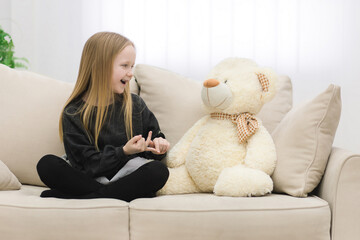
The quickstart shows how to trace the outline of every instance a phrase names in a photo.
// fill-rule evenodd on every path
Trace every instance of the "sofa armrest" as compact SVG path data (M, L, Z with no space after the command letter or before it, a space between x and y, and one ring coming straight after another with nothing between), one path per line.
M355 154L346 150L334 147L331 152L325 173L318 190L318 196L328 202L332 213L332 223L331 232L332 240L353 239L358 239L360 235L360 158L360 154Z

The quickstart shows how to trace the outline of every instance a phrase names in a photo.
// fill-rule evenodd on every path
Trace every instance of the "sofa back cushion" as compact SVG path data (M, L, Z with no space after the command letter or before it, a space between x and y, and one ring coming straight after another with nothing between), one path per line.
M148 65L138 64L134 70L134 78L131 82L131 88L132 92L138 94L143 98L150 110L154 113L158 120L161 128L169 142L173 147L189 128L199 119L206 114L202 106L201 93L202 81L196 81L173 72L160 68ZM264 105L264 106L258 115L269 132L272 132L287 113L292 108L292 86L290 78L286 76L280 76L278 83L278 92L272 101Z
M260 111L257 116L262 120L263 124L271 134L285 116L292 108L293 104L293 99L292 84L290 78L287 76L281 75L283 76L279 76L277 89L278 88L277 92L274 98L269 102L264 105Z
M58 130L58 121L63 106L73 88L73 84L59 81L32 72L15 70L0 64L0 158L19 180L22 184L43 185L36 171L36 164L41 157L46 154L64 155L63 144L59 141ZM135 67L134 74L137 81L131 80L132 92L139 94L157 117L160 125L167 138L173 146L192 125L205 114L202 107L200 94L202 82L193 80L167 70L147 65L140 64ZM279 92L271 102L267 103L259 114L265 126L271 131L277 125L292 106L292 95L291 82L288 77L280 76L279 81Z
M137 93L145 102L149 108L155 115L158 120L161 129L172 146L176 143L187 130L199 119L206 114L201 105L201 98L200 94L201 88L201 83L164 69L142 64L137 64L134 70L134 76L138 85L131 85L132 92Z
M59 139L58 130L58 125L60 113L65 102L71 92L73 85L68 83L62 82L37 74L26 71L22 71L11 69L4 65L0 64L0 107L1 111L0 118L0 158L23 184L43 185L37 174L36 165L39 159L44 155L49 153L59 155L64 153L63 146Z

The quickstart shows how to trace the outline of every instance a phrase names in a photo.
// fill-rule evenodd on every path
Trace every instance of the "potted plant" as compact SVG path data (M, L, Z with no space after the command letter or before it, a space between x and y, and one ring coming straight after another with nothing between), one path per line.
M11 68L22 68L27 69L29 61L25 58L19 58L14 56L14 46L13 41L10 35L7 33L0 27L0 63L8 66Z

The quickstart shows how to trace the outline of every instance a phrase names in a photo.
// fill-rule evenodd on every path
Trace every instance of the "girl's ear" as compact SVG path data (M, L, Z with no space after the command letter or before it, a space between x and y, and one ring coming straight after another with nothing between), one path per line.
M268 102L275 96L277 89L277 85L278 77L277 75L272 69L268 68L258 68L255 73L257 76L260 84L262 88L262 100L264 103Z

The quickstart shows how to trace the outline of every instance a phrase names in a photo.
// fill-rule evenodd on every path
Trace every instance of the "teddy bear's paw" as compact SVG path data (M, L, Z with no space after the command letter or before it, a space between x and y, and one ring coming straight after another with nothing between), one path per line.
M157 195L163 195L180 194L193 193L200 192L199 188L196 186L189 174L185 166L186 165L183 165L177 168L169 168L169 177L164 187L157 192Z
M176 154L176 152L170 150L167 157L166 158L166 165L171 168L175 168L180 166L180 165L184 164L185 160L185 154Z
M248 168L241 166L234 166L236 167L228 168L224 169L220 175L214 188L214 194L222 196L235 196L242 197L257 196L261 196L265 195L269 193L273 190L273 182L269 175L259 170L255 169Z

